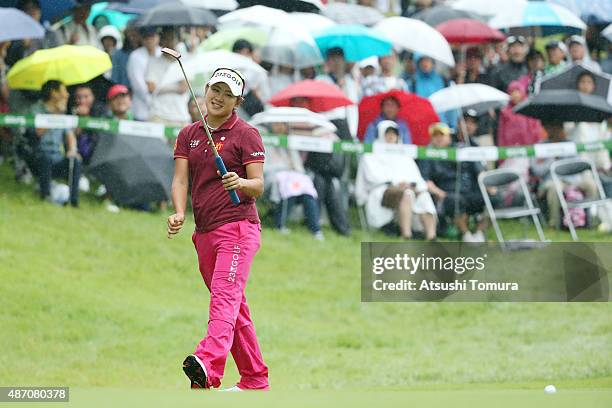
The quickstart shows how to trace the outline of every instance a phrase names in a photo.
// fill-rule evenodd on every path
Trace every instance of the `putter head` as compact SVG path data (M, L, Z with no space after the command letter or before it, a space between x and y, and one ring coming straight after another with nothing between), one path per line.
M161 53L162 52L171 56L178 60L179 59L181 58L181 54L178 52L170 48L165 47L161 49Z

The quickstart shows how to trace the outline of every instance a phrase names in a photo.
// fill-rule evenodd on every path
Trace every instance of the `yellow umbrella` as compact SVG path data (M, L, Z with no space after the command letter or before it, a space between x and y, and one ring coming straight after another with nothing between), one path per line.
M65 45L54 48L36 51L32 55L17 62L8 73L7 77L9 87L15 89L40 90L43 84L49 80L58 80L67 85L72 85L86 82L102 74L111 68L112 64L108 54L92 46L81 46Z

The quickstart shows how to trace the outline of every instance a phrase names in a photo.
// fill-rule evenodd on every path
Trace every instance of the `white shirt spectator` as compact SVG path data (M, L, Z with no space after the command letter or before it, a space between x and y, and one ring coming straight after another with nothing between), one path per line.
M182 86L177 82L158 87L165 74L176 64L175 60L162 55L153 58L149 59L148 67L146 73L146 82L152 82L156 84L156 88L151 97L149 108L149 120L177 124L185 124L190 123L190 118L188 110L188 106L189 95Z
M70 44L71 39L75 34L78 38L77 41L72 45L90 45L101 49L101 45L98 39L96 28L89 24L84 25L77 24L72 20L62 25L54 31L58 44L61 45Z
M356 138L358 123L358 109L357 105L360 90L357 83L350 74L345 74L344 79L344 83L341 89L347 97L349 99L355 103L355 105L337 108L326 112L322 112L322 114L331 120L338 119L346 119L347 121L350 132L353 138ZM327 75L323 75L317 76L316 79L326 81L335 84L331 76Z
M151 98L146 82L145 77L149 61L152 57L145 47L140 47L131 53L128 59L127 68L128 77L132 88L133 98L132 108L135 119L145 121L149 119L149 106ZM161 48L157 47L155 51L155 57L161 56Z

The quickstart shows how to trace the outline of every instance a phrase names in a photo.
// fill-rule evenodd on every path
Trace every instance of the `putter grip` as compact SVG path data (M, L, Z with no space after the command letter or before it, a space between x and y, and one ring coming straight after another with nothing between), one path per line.
M216 165L222 176L226 174L227 170L221 157L216 155L215 160ZM240 204L240 200L236 191L237 190L231 190L227 192L229 192L231 200L235 205Z

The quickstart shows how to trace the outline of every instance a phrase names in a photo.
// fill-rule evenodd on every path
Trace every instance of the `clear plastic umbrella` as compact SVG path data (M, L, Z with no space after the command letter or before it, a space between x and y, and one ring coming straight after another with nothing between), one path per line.
M384 19L384 15L378 10L374 8L355 4L339 3L331 3L323 9L322 14L340 24L358 24L370 26L375 24Z
M472 105L487 103L494 105L505 105L509 99L509 95L490 86L482 84L461 84L447 87L440 90L432 94L429 99L434 108L438 112L444 112L463 108Z
M449 44L442 34L424 22L419 20L403 17L391 17L382 21L374 26L374 30L385 34L393 43L396 47L421 54L432 58L449 66L455 66L455 61Z
M322 15L313 13L297 12L293 12L289 15L298 21L307 28L310 32L314 32L322 30L336 24L334 21Z
M40 38L44 37L44 28L35 20L25 13L15 8L0 8L0 19L3 23L0 27L0 42L16 40L27 38Z
M316 113L304 108L290 107L274 107L268 109L253 116L249 122L254 126L272 123L288 123L290 124L301 123L310 125L314 127L323 128L331 132L335 132L337 129L335 125L329 121L326 117L321 114Z
M299 69L306 67L316 66L323 63L323 58L319 49L309 31L297 25L282 25L272 30L267 42L261 51L262 59L268 62L280 65L290 66Z

